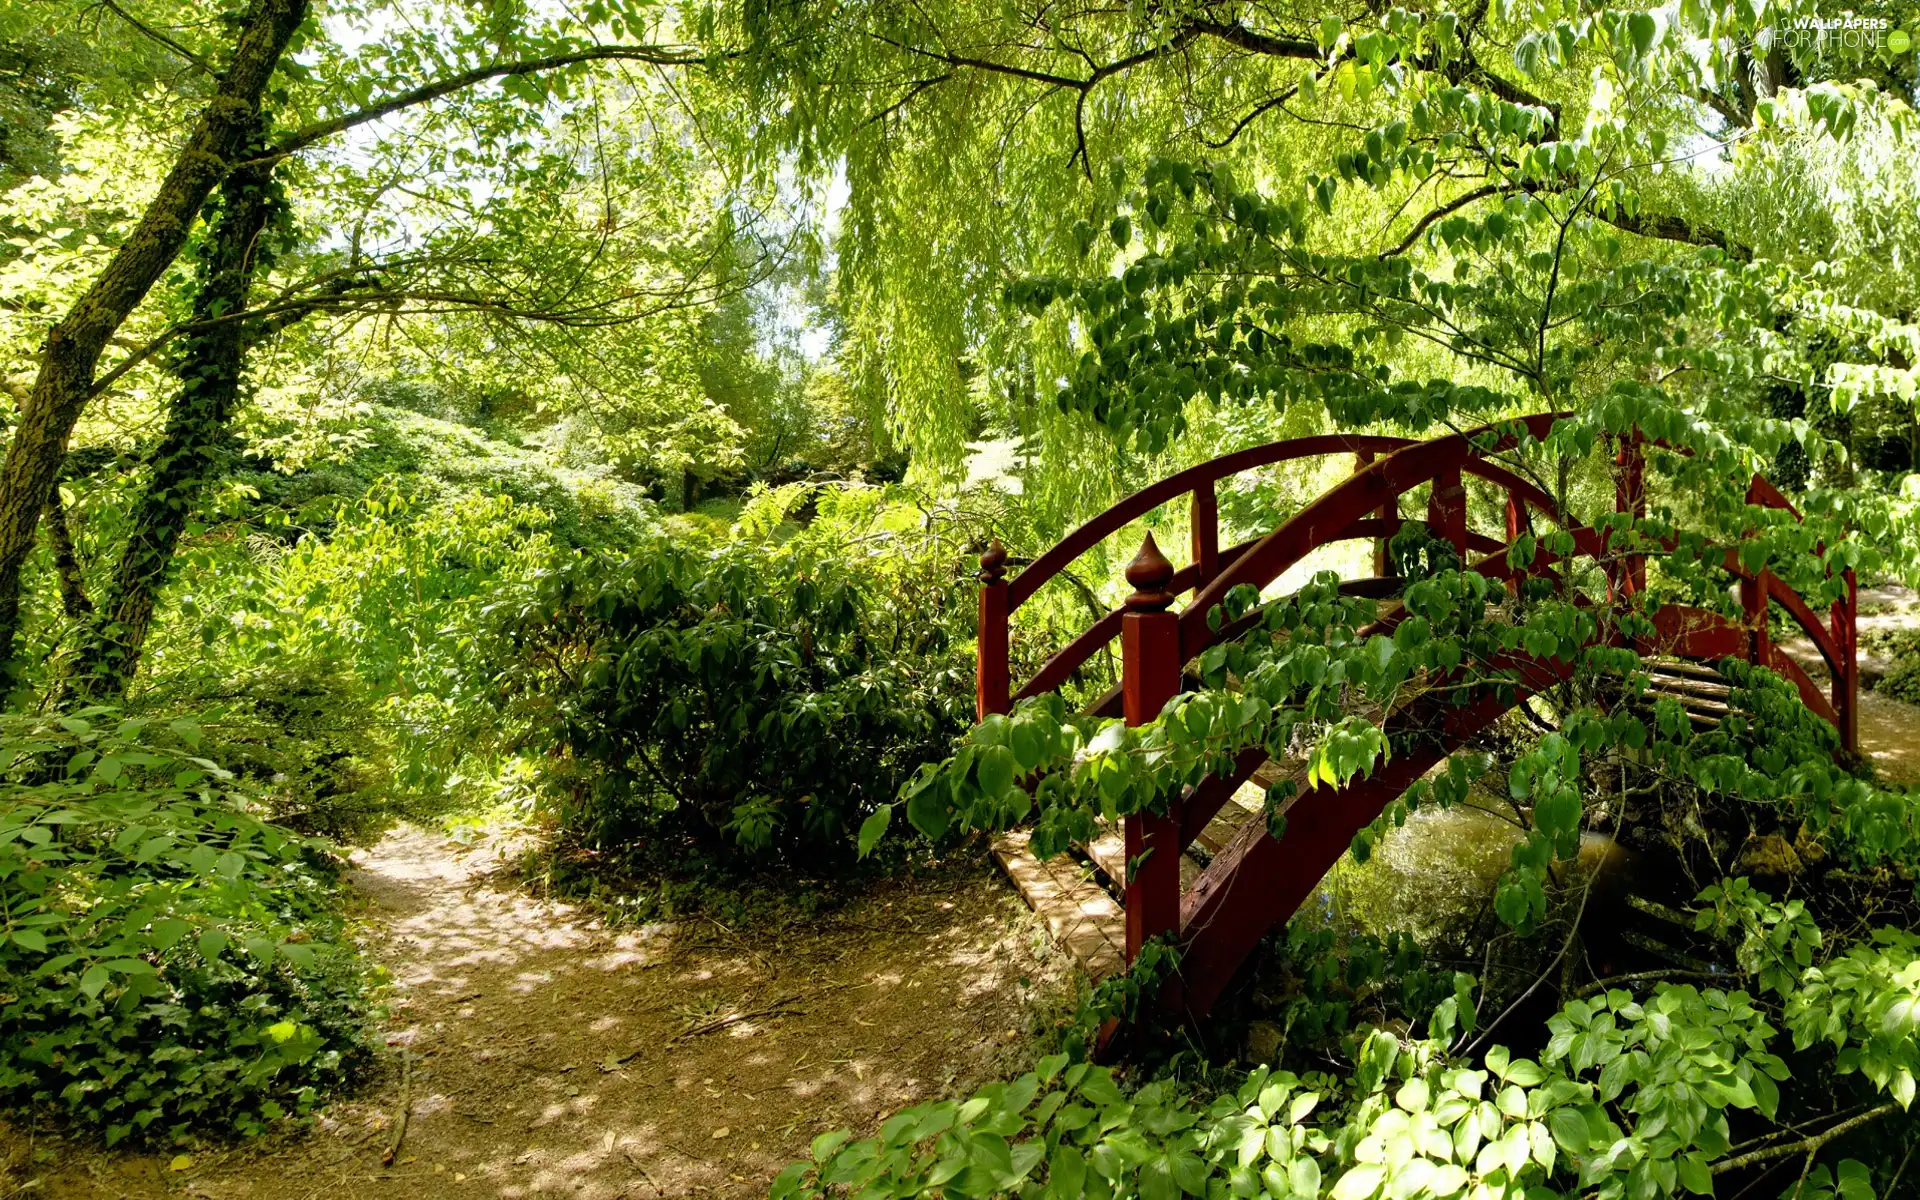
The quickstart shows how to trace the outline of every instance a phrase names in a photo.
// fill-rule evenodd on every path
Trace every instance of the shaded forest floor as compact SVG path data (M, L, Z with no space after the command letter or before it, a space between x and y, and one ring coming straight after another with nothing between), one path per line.
M1044 960L1043 936L1013 892L983 864L950 867L938 876L891 880L818 920L744 934L712 918L616 930L578 909L529 896L488 846L462 847L418 828L401 828L355 859L355 883L367 899L365 945L394 975L382 1065L358 1098L331 1104L311 1128L220 1151L192 1154L182 1171L171 1154L129 1155L43 1140L0 1126L0 1199L201 1196L214 1200L353 1200L382 1197L575 1197L585 1200L695 1195L764 1196L769 1179L819 1132L845 1125L865 1130L899 1107L972 1087L1030 1062L1035 1018L1065 991L1059 967ZM404 1085L410 1117L393 1165L381 1166Z

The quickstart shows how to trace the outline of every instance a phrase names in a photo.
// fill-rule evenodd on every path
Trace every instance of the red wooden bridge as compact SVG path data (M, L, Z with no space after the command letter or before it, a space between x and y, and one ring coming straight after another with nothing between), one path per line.
M977 689L979 716L1006 711L1014 701L1058 689L1092 656L1120 638L1121 683L1089 706L1091 712L1146 724L1180 690L1186 666L1213 643L1241 634L1258 615L1212 630L1206 614L1240 584L1263 589L1320 546L1366 538L1375 541L1374 576L1343 582L1343 592L1390 599L1403 582L1386 574L1385 540L1400 529L1402 496L1430 484L1425 521L1472 569L1504 581L1558 569L1544 552L1522 571L1508 565L1507 546L1539 520L1572 535L1576 553L1603 568L1611 603L1645 587L1644 559L1609 547L1610 534L1569 523L1548 493L1496 461L1514 448L1517 428L1544 439L1557 416L1543 414L1480 430L1428 440L1341 434L1287 440L1241 451L1187 469L1128 497L1076 530L1009 580L1006 553L996 542L982 558ZM1097 974L1119 968L1149 939L1173 931L1182 945L1179 993L1190 1013L1205 1013L1264 934L1291 916L1351 845L1352 838L1416 780L1529 696L1570 677L1571 663L1516 654L1505 664L1515 686L1449 705L1430 692L1384 715L1383 726L1402 750L1365 778L1296 793L1281 840L1270 837L1258 809L1233 800L1244 782L1282 779L1299 766L1270 762L1261 747L1243 754L1232 769L1189 789L1163 813L1138 813L1084 849L1105 886L1076 863L1035 861L1017 832L995 844L1002 862L1061 939ZM1714 720L1717 674L1691 664L1738 658L1766 666L1795 684L1806 706L1834 724L1845 749L1856 747L1857 686L1854 579L1824 621L1772 572L1749 573L1730 550L1724 565L1739 587L1743 619L1737 623L1707 609L1667 604L1655 613L1656 638L1636 646L1699 723ZM1176 571L1149 537L1127 571L1133 594L1014 687L1009 666L1010 618L1040 587L1106 538L1160 506L1190 496L1191 536L1189 563ZM1326 456L1352 456L1354 472L1265 535L1230 547L1220 546L1217 489L1223 479L1283 462ZM1778 604L1817 649L1830 683L1824 692L1800 663L1775 646L1768 632L1769 608ZM1615 463L1616 511L1645 515L1644 445L1622 438ZM1467 481L1504 495L1505 527L1498 536L1470 528ZM1755 475L1747 502L1800 516L1774 487Z

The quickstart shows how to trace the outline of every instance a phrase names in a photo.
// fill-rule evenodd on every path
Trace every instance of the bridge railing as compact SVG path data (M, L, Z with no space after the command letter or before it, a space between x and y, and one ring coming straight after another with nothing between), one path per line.
M1399 582L1388 575L1381 547L1401 525L1401 497L1431 484L1425 521L1475 569L1509 581L1522 575L1506 562L1506 549L1540 515L1573 536L1576 555L1597 560L1606 573L1610 603L1646 588L1644 554L1612 547L1612 534L1568 523L1546 491L1490 459L1513 447L1515 426L1542 439L1561 414L1540 414L1493 428L1424 441L1369 435L1329 435L1283 441L1230 454L1183 471L1121 501L1080 527L1010 580L1005 551L996 541L982 558L977 703L979 717L1007 710L1013 700L1057 689L1096 652L1120 638L1121 684L1089 705L1090 712L1121 716L1130 725L1149 723L1180 690L1183 667L1214 642L1237 636L1256 616L1213 629L1206 616L1237 585L1265 587L1319 546L1362 538L1376 538L1374 578L1348 581L1342 588L1363 594L1388 595ZM1834 723L1844 747L1855 748L1857 728L1857 589L1849 570L1844 594L1823 623L1801 597L1769 571L1747 572L1730 549L1723 565L1739 582L1744 620L1737 626L1706 610L1667 604L1656 617L1657 638L1643 650L1707 659L1743 657L1792 679L1810 708ZM1009 659L1012 614L1048 581L1105 539L1154 509L1183 496L1190 498L1189 565L1176 570L1149 533L1126 572L1133 593L1046 662L1015 691ZM1126 950L1129 960L1146 940L1165 932L1186 932L1183 910L1209 923L1220 919L1224 877L1238 858L1217 857L1191 895L1182 896L1178 864L1183 851L1268 756L1258 747L1240 756L1233 769L1205 780L1160 813L1137 813L1126 818ZM1277 463L1338 454L1354 455L1355 472L1260 538L1221 548L1217 484L1224 478ZM1807 635L1829 666L1830 702L1801 667L1772 644L1766 617L1776 602ZM1616 453L1616 512L1645 514L1645 442L1623 438ZM1469 529L1463 476L1483 479L1506 493L1504 541ZM1800 516L1773 486L1755 476L1748 502ZM1244 929L1212 935L1251 948ZM1221 980L1201 980L1202 998L1216 992ZM1232 948L1215 952L1215 961L1238 961ZM1529 571L1554 569L1544 553Z
M1229 454L1182 471L1124 499L1070 533L1013 578L1007 578L1007 552L995 541L982 556L976 696L977 717L1008 710L1013 701L1055 690L1120 633L1125 607L1112 610L1046 660L1033 677L1014 690L1011 679L1010 644L1012 615L1045 584L1108 537L1154 509L1183 496L1189 497L1190 564L1175 571L1166 589L1174 598L1191 593L1197 597L1187 610L1199 608L1198 596L1225 592L1211 586L1224 575L1238 576L1234 569L1260 539L1221 548L1217 488L1220 480L1267 466L1306 458L1353 454L1357 476L1385 463L1396 452L1420 444L1412 439L1380 435L1323 435L1278 442ZM1505 544L1468 530L1460 474L1473 474L1507 489L1510 527L1526 506L1554 510L1547 495L1496 464L1475 455L1436 487L1427 521L1464 551L1495 552ZM1373 509L1319 543L1374 538L1376 580L1386 579L1384 544L1400 528L1399 495L1429 481L1423 478L1401 483ZM1118 709L1118 690L1099 701L1100 712ZM1183 645L1195 638L1190 622L1183 620ZM1353 590L1367 592L1370 580L1357 580Z

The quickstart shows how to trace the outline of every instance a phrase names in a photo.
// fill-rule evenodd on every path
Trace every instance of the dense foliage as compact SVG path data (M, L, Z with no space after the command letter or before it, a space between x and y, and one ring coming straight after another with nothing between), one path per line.
M869 1138L854 1141L845 1129L813 1140L812 1161L792 1163L775 1182L772 1195L1106 1196L1435 1197L1529 1194L1619 1197L1714 1194L1718 1176L1748 1183L1780 1164L1801 1166L1788 1195L1843 1193L1897 1184L1899 1168L1847 1158L1815 1166L1832 1143L1874 1149L1880 1121L1898 1122L1913 1103L1920 1066L1920 938L1891 928L1838 950L1828 946L1800 900L1781 904L1737 878L1700 894L1697 925L1718 939L1733 963L1713 988L1660 982L1642 997L1620 987L1593 990L1551 1013L1537 1059L1522 1058L1476 1034L1475 979L1458 973L1451 993L1409 1006L1425 1015L1419 1035L1373 1026L1341 1039L1340 1068L1301 1075L1261 1064L1221 1092L1174 1075L1129 1092L1110 1070L1060 1054L1016 1081L895 1113ZM1840 1114L1811 1133L1807 1106Z
M198 754L201 732L188 721L157 729L97 708L58 718L7 717L0 724L0 915L6 935L0 953L0 1092L10 1104L44 1106L101 1128L109 1144L136 1133L173 1134L204 1123L248 1133L291 1112L305 1112L369 1053L361 1026L367 1010L365 971L338 944L343 922L331 906L332 862L326 849L261 820L227 772Z
M628 549L628 558L579 560L541 582L537 597L511 614L510 634L521 664L506 675L537 749L566 761L556 773L561 823L596 846L651 839L754 852L845 849L854 831L924 760L943 752L971 714L971 669L956 651L955 627L964 624L965 598L952 571L919 578L899 536L888 537L894 562L871 546L856 552L830 533L873 507L867 496L837 489L810 499L822 509L809 533L780 544L743 539L692 548L661 538ZM741 521L776 517L800 492L758 499Z

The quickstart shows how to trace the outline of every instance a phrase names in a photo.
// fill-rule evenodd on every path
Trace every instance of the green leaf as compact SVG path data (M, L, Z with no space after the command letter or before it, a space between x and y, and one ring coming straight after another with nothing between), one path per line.
M851 1139L851 1132L845 1129L839 1129L817 1135L810 1144L810 1154L815 1163L823 1163Z
M1055 1148L1049 1160L1048 1195L1059 1200L1079 1200L1084 1195L1086 1175L1086 1160L1080 1149L1069 1143L1062 1143Z
M82 993L91 998L97 997L109 981L110 973L104 965L96 964L87 969L83 974L78 985Z
M224 929L210 928L202 933L197 940L197 949L202 957L210 962L218 958L228 945L230 937Z
M1629 34L1636 53L1644 57L1652 48L1657 32L1657 22L1653 16L1644 12L1634 12L1628 16Z
M1555 1141L1563 1151L1572 1156L1584 1155L1589 1147L1589 1127L1586 1118L1578 1111L1568 1106L1555 1110L1549 1119L1549 1129Z
M927 787L915 793L908 799L906 809L909 821L918 831L931 840L938 841L948 829L952 814L939 787Z
M893 806L889 804L880 806L863 821L858 833L858 856L864 858L868 856L886 831L891 821Z
M1018 770L1018 763L1012 751L1004 746L992 746L984 749L978 757L976 769L981 791L988 797L998 797L1011 787Z
M1701 1195L1713 1195L1712 1173L1704 1155L1694 1153L1678 1158L1676 1162L1679 1181L1689 1192Z
M1334 1200L1366 1200L1377 1193L1385 1177L1385 1168L1375 1164L1362 1164L1351 1168L1336 1181L1331 1194Z
M1137 1177L1140 1200L1175 1200L1180 1195L1180 1191L1172 1176L1171 1169L1164 1155L1142 1166Z

